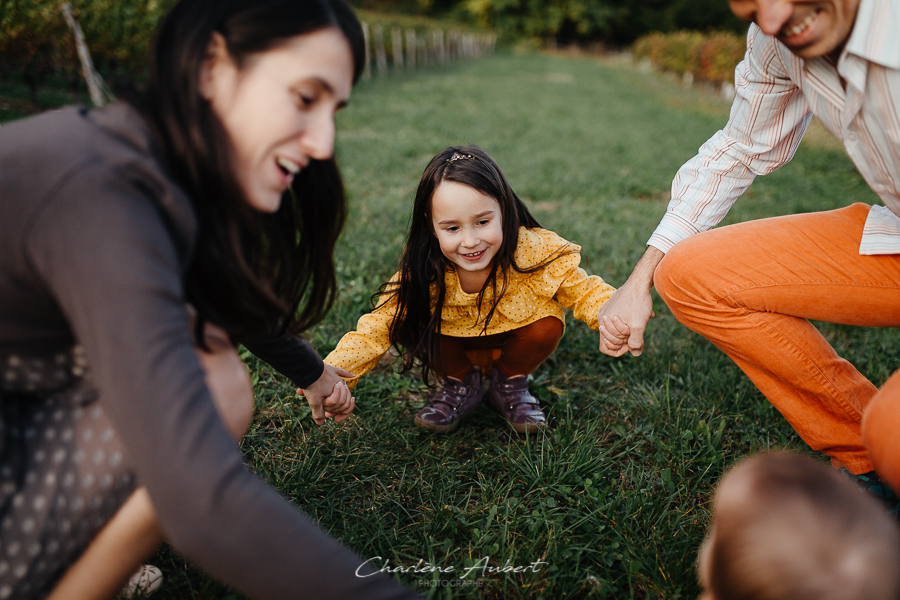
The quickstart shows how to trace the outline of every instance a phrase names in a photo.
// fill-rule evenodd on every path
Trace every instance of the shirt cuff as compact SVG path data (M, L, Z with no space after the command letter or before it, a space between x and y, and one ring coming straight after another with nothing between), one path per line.
M859 255L877 255L900 254L900 217L884 206L878 205L872 205L864 227L859 250Z
M665 254L677 243L699 232L695 224L680 216L673 212L666 212L658 226L646 244L657 248Z

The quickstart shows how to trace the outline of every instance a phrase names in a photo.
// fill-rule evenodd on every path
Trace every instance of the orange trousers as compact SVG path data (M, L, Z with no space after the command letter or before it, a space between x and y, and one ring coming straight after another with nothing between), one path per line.
M671 249L657 268L654 281L660 295L681 323L707 338L733 359L811 448L830 456L834 467L845 467L855 475L873 470L873 464L885 482L900 490L900 371L895 372L880 392L851 364L839 356L808 319L860 326L900 327L900 255L862 256L857 252L869 207L861 203L839 210L766 219L719 228L687 238ZM863 442L862 419L867 407L870 411Z

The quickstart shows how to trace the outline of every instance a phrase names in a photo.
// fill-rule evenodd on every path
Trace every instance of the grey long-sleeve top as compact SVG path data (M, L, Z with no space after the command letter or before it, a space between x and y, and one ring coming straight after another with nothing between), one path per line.
M133 109L122 103L98 110L68 108L0 127L0 352L41 352L67 348L76 342L84 347L102 402L134 463L138 479L148 489L166 535L175 548L213 576L256 598L409 598L417 596L382 575L355 576L361 559L335 542L244 466L240 453L218 417L191 342L182 279L198 225L190 201L166 173L145 124ZM322 372L321 358L304 341L288 340L262 348L300 386L313 382Z

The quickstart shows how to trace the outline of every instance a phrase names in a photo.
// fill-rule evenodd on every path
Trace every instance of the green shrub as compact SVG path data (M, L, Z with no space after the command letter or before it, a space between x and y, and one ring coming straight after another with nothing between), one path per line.
M681 75L691 72L696 78L715 83L734 81L734 68L743 57L746 47L744 37L731 32L716 32L709 34L702 34L698 32L679 31L671 34L654 33L638 39L631 49L636 60L648 60L659 69Z
M720 32L708 36L701 51L699 77L714 82L728 81L733 83L735 66L743 59L746 48L745 38L732 33Z
M56 2L44 0L11 0L0 3L0 73L21 72L25 81L31 89L31 94L34 99L37 87L50 71L70 78L76 75L77 56L73 38L70 34Z
M83 31L96 67L104 74L127 74L131 76L142 76L145 72L149 52L155 28L159 20L173 4L175 0L71 0L73 12ZM6 0L0 4L0 70L26 72L41 80L51 72L66 75L80 72L73 36L64 20L61 0Z

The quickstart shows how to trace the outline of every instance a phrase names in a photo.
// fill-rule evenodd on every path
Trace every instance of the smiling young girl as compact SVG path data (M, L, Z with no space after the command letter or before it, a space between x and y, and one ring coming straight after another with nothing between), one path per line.
M428 405L415 416L415 425L438 432L452 432L484 396L481 367L491 368L489 403L520 433L536 431L546 424L538 400L528 392L527 377L555 350L564 332L564 306L596 331L598 309L615 291L598 276L588 276L580 266L580 247L539 226L492 159L477 146L449 147L435 156L424 171L415 198L409 233L397 273L380 289L378 307L358 320L357 331L346 334L324 362L356 373L351 385L373 368L392 344L403 350L404 370L420 363L425 381L434 372L440 385ZM495 362L471 359L479 354L500 355Z

